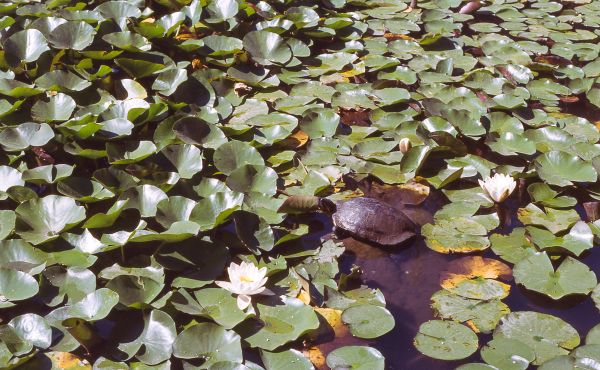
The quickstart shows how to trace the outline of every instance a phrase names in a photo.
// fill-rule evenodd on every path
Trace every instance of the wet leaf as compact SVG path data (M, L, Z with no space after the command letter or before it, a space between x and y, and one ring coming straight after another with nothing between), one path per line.
M490 333L497 325L501 317L510 312L510 309L498 299L484 300L466 298L456 294L442 290L435 293L432 297L432 307L439 317L456 321L466 323L477 332Z
M336 349L327 356L327 365L332 369L372 370L383 370L385 367L385 361L383 355L377 350L371 347L353 346L347 346Z
M536 168L541 179L551 184L561 186L570 185L574 182L595 182L597 178L596 172L590 163L588 163L575 156L559 151L552 151L539 156L535 162Z
M269 306L258 304L257 307L259 316L264 325L259 331L247 337L246 340L252 347L256 347L271 351L287 343L296 339L303 334L310 330L316 329L319 324L317 316L311 308L295 298L284 298L283 305Z
M360 305L351 307L345 310L342 315L342 320L345 324L349 325L352 335L361 338L373 338L378 337L388 332L394 328L395 324L395 320L389 311L382 307L374 305Z
M520 341L529 347L535 352L536 358L533 362L534 365L539 365L550 359L566 354L580 343L580 339L578 333L572 326L560 319L551 315L528 311L510 313L501 320L501 323L494 332L494 339L503 338L512 339Z
M524 370L528 368L530 363L534 361L535 357L535 353L526 345L524 343L514 339L497 338L487 343L485 347L481 351L481 355L485 362L498 368L510 370Z
M545 294L554 299L558 299L571 294L588 294L597 284L597 280L595 275L586 265L571 257L567 257L555 271L550 259L546 253L541 253L537 253L516 263L514 270L515 280L518 283L523 285L528 289Z
M476 334L468 328L455 322L451 321L432 320L421 324L418 332L414 340L414 344L419 351L427 356L437 359L446 360L454 360L466 358L476 351L478 344L478 340Z
M210 365L223 361L241 362L242 356L240 337L235 332L227 330L218 325L210 323L200 323L195 325L191 326L179 333L173 344L173 355L178 358L187 359L202 357L208 360L202 366L207 369Z

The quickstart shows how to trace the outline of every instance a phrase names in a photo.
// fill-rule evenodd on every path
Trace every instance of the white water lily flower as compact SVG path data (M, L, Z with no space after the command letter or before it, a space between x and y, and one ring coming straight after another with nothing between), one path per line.
M225 281L214 281L218 286L231 292L237 295L237 304L240 309L243 310L249 306L251 301L251 295L262 293L265 289L264 285L267 280L266 274L267 272L267 267L258 268L253 263L249 263L242 261L239 265L232 262L228 268L229 282Z
M484 191L494 202L499 203L505 200L512 192L516 186L516 181L510 176L498 173L497 173L492 177L488 177L483 180L478 180L481 187Z

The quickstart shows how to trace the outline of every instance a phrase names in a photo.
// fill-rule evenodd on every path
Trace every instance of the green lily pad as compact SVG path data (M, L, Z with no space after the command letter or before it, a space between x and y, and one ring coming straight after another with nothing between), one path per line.
M342 321L348 325L352 334L353 335L360 338L375 338L385 334L394 328L395 324L395 320L388 310L380 306L367 304L365 305L359 305L351 307L345 310L342 315Z
M425 224L422 229L422 234L425 238L427 246L436 251L443 253L467 253L475 251L483 250L489 247L489 242L486 228L478 222L462 217L458 217L451 220L439 220L434 224Z
M326 359L327 365L332 369L370 370L383 370L385 367L385 360L382 354L375 348L360 346L347 346L336 349L328 354Z
M261 350L261 358L265 366L266 370L274 370L284 368L291 370L310 370L315 369L313 365L308 358L307 358L299 351L291 348L290 350L278 352L270 352Z
M247 164L254 165L264 165L264 160L258 151L248 143L237 141L230 141L218 147L213 156L213 160L216 167L222 172L229 175L235 170Z
M282 37L275 33L264 30L250 32L244 36L243 41L244 48L256 62L262 65L283 64L290 61L292 54L291 49Z
M560 319L551 315L528 311L508 313L501 321L501 323L494 332L494 339L503 338L518 340L525 344L535 352L536 357L532 364L536 365L541 364L550 359L566 354L580 343L580 339L576 330L567 323Z
M138 338L132 342L119 344L119 349L124 352L130 357L135 356L143 363L149 365L156 365L170 358L172 353L175 351L176 333L175 323L171 316L159 310L152 310L149 314L145 316L145 323L143 331Z
M84 207L78 206L73 199L66 197L54 195L49 195L43 198L28 200L17 207L15 211L19 221L16 228L16 233L20 235L23 239L33 244L40 244L57 238L61 232L69 229L84 220L86 216Z
M202 310L202 315L210 318L226 329L231 329L247 318L247 315L237 307L237 300L226 290L218 288L206 288L194 292L194 295Z
M7 325L12 329L19 338L33 346L44 349L50 346L52 339L52 331L50 325L46 322L44 318L36 314L28 313L13 318Z
M481 349L481 356L485 362L498 368L498 369L515 370L524 370L528 368L531 362L533 362L535 358L535 352L522 342L514 339L496 338L486 344L487 345Z
M319 325L318 319L315 313L311 307L306 305L297 298L283 298L283 305L269 306L257 304L258 314L264 325L261 329L246 338L246 340L252 347L256 347L271 351L287 343L296 339L308 331L316 329Z
M27 299L37 294L39 290L39 285L35 278L25 272L1 267L0 270L0 294L3 298L2 301L17 301Z
M37 86L50 91L61 91L65 92L74 91L81 91L90 86L92 83L84 79L69 71L54 70L46 73L36 79L35 82L36 86Z
M497 299L487 300L469 299L444 290L440 290L432 295L432 307L440 318L451 319L460 322L469 322L471 326L477 328L480 332L489 333L496 327L502 317L510 311L509 307Z
M414 340L414 345L420 352L429 357L442 360L456 360L468 357L476 351L478 346L478 341L477 336L472 330L461 324L451 321L432 320L422 323Z
M545 252L541 252L528 257L516 263L513 271L516 282L523 285L528 289L542 293L554 299L559 299L565 296L573 294L588 294L597 284L597 280L595 275L586 265L571 257L566 258L555 271L553 267L550 259Z
M32 62L37 60L41 54L49 50L46 38L44 36L41 32L35 29L29 29L14 33L5 41L3 46L6 54L5 56L11 65L15 66L22 62Z
M207 359L200 368L207 369L212 365L221 361L230 361L240 363L242 359L241 340L239 335L232 331L226 330L222 327L218 325L210 323L200 323L189 327L184 330L178 335L173 344L173 356L184 359L192 359L201 357Z
M7 151L19 151L27 148L30 146L42 146L49 142L54 137L54 133L52 129L48 124L44 123L39 124L31 122L26 122L15 127L7 128L0 131L0 146Z
M62 24L53 29L48 38L48 40L53 47L59 49L63 49L82 50L92 44L96 32L94 28L86 22L80 21L69 21Z
M526 237L525 228L516 228L508 235L494 234L490 236L491 247L492 251L507 262L515 263L533 254L537 251L531 240Z
M535 161L535 166L541 179L552 185L565 186L570 185L574 182L595 182L597 179L597 174L593 166L577 157L561 151L552 151L539 156Z
M580 220L578 213L574 209L564 210L560 210L547 207L545 212L533 204L529 204L524 208L520 208L518 211L518 217L521 222L527 225L539 225L543 226L553 233L558 233L567 229Z

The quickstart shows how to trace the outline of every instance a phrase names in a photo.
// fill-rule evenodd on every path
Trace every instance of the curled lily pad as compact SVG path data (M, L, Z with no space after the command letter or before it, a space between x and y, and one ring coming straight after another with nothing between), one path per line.
M32 115L36 121L65 121L69 119L76 106L74 99L68 95L61 93L59 93L54 96L51 96L47 103L41 100L37 101L32 108Z
M35 29L29 29L17 32L7 39L4 44L4 48L7 60L13 65L17 65L21 62L32 62L37 60L40 56L43 53L49 49L46 38L44 36L41 32Z
M27 122L14 127L3 129L0 133L0 146L7 151L17 151L25 149L31 146L42 146L49 142L54 137L54 133L52 129L48 124L44 123L39 124L31 122Z
M287 62L291 59L292 55L291 49L281 36L275 33L263 30L253 31L244 36L243 41L244 49L248 51L254 60L263 65L278 64L283 64Z
M86 215L85 209L81 206L78 206L73 199L66 197L54 195L49 195L43 198L28 200L17 207L15 211L19 222L15 231L25 240L33 244L40 244L57 238L61 232L74 226L85 219Z
M86 22L80 21L69 21L56 27L49 36L48 40L53 47L59 49L65 49L82 50L92 44L96 32L94 28Z
M159 310L153 310L145 318L145 323L143 331L139 337L132 342L119 344L119 349L124 352L130 357L134 355L142 362L148 365L156 365L170 358L172 353L176 337L176 333L175 324L171 316Z
M23 314L12 319L8 324L15 332L18 337L33 346L41 348L47 348L51 345L52 332L50 327L43 317L33 313Z

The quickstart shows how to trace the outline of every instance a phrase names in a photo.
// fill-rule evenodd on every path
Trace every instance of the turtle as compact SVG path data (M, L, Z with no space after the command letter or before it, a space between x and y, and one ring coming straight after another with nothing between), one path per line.
M338 233L342 231L356 238L371 242L383 246L393 246L402 244L414 237L416 234L416 226L411 219L402 212L383 202L374 198L362 197L358 197L345 201L341 201L336 203L326 198L319 199L319 207L322 211L331 215L333 223Z

